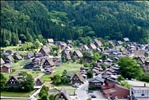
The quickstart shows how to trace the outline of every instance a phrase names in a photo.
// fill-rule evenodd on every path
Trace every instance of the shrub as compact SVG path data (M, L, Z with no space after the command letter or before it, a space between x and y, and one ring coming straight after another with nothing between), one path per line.
M122 76L119 76L117 80L120 82L126 79Z
M12 68L12 72L15 72L17 70L13 69Z
M88 90L96 90L98 88L91 86L90 87L89 85Z
M93 71L92 70L88 70L87 72L87 76L88 78L92 78L93 76Z
M90 67L90 64L88 63L84 63L84 67Z
M149 76L145 74L144 75L143 73L142 78L141 80L147 82L149 82Z

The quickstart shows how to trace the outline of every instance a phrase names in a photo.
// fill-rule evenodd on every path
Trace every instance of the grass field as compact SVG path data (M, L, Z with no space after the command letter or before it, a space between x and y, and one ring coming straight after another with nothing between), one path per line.
M61 74L65 69L67 72L68 73L75 74L76 72L80 70L81 64L71 63L67 64L69 63L64 63L66 64L62 64L61 66L55 68L54 70L54 74Z
M80 64L72 63L68 63L70 64L64 63L66 64L62 64L62 65L57 67L54 69L52 74L50 75L44 75L42 76L42 80L46 81L50 81L50 77L51 77L56 74L60 74L60 76L65 69L67 72L67 73L74 74L78 71L80 70L81 65Z
M81 65L79 64L74 63L70 63L68 64L66 63L62 65L58 67L57 67L52 71L54 71L53 74L49 75L44 75L42 76L42 80L46 81L45 82L44 86L45 85L48 86L50 88L51 87L52 88L56 88L60 90L63 86L69 94L74 95L74 91L77 89L75 88L70 85L65 85L55 86L52 84L51 83L50 77L56 74L62 74L63 70L66 70L68 72L66 73L74 74L78 71L80 70Z
M20 60L22 61L18 61L18 62L13 64L12 67L13 70L15 70L11 73L3 73L6 78L9 79L9 76L11 76L20 72L23 71L27 72L27 73L32 75L33 77L34 78L41 74L43 72L37 71L33 71L29 69L24 69L23 67L26 63L30 61L31 60Z
M16 97L30 97L28 96L34 92L35 91L30 91L32 92L21 92L23 93L19 92L1 92L1 96Z
M6 46L8 47L3 47L0 49L11 50L17 50L15 49L19 48L19 46Z

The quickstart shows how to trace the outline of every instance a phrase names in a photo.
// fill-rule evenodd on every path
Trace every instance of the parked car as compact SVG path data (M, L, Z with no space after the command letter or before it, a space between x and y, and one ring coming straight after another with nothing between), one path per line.
M88 90L88 93L93 93L93 90Z
M90 94L91 98L96 98L96 96L94 94Z

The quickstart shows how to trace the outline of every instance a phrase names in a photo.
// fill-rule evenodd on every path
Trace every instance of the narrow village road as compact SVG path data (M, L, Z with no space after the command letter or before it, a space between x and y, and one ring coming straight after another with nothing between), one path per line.
M34 97L40 92L41 88L40 87L37 91L32 94L29 98L29 100L38 100ZM42 86L41 85L41 87L42 87Z
M30 95L29 100L37 100L35 97L40 91L42 87L43 86L34 86L34 88L38 87L39 89L32 94ZM35 78L35 80L43 76L45 74L43 73L41 74Z
M80 86L79 87L76 91L76 95L77 93L78 100L87 100L89 98L87 94L87 91L86 91L88 87L88 81L86 82Z

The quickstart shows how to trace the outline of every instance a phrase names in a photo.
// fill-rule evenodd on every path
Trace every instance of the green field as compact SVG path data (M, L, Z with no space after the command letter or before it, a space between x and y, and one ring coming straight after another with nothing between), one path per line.
M63 70L65 70L69 73L71 74L75 74L76 72L80 70L81 65L80 64L72 63L64 63L66 64L62 64L62 65L55 68L54 67L53 74L49 75L44 75L42 76L42 80L46 81L44 82L48 84L45 85L49 87L50 86L54 87L52 88L62 89L60 88L64 87L68 93L74 95L75 88L69 85L68 86L64 86L60 85L61 86L53 86L55 85L51 84L50 77L56 74L62 74ZM22 61L18 61L18 62L13 64L13 70L15 70L14 72L10 73L4 73L4 75L8 80L9 76L10 76L15 74L21 71L26 71L27 73L32 75L33 77L34 78L40 75L41 74L43 73L39 71L34 71L27 69L23 69L23 67L26 63L30 61L31 60L20 60ZM15 97L28 97L31 93L32 92L27 93L23 93L11 92L2 92L1 94L2 96Z
M74 95L74 91L77 89L75 88L70 85L65 85L55 86L52 84L51 83L50 77L56 74L62 74L63 70L66 70L68 72L66 73L74 74L80 70L81 64L71 63L67 64L67 63L64 64L60 65L62 66L57 67L53 70L53 74L49 75L44 75L42 76L42 80L46 81L45 82L45 85L49 87L53 86L52 87L52 88L56 88L60 90L63 86L64 87L68 93Z
M81 64L71 63L67 64L69 63L64 63L66 64L62 64L61 66L55 68L54 70L54 74L60 74L64 71L62 70L66 70L68 73L72 74L76 74L75 73L80 70Z
M50 77L56 74L60 74L60 76L65 69L67 72L67 73L74 74L78 71L80 70L81 64L71 63L67 64L69 63L64 63L66 64L63 64L59 66L54 69L52 74L50 75L43 75L42 78L44 81L50 81Z
M17 50L15 49L19 48L19 46L9 46L5 47L1 47L1 49L8 50Z
M12 68L14 71L11 73L3 73L6 78L9 79L9 76L16 74L22 71L28 72L27 73L32 75L33 77L34 78L41 74L43 72L37 71L33 71L30 69L24 69L23 67L26 63L32 61L30 60L22 60L20 61L16 62L18 63L13 63Z
M6 96L11 97L30 97L28 96L34 92L35 91L30 91L32 92L21 92L23 93L19 92L1 92L1 96L5 96L8 97Z

